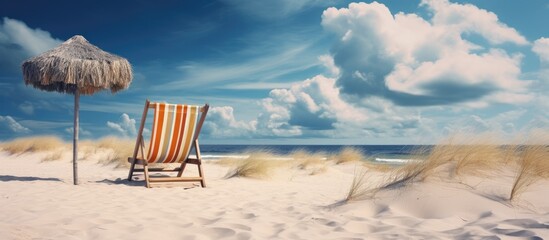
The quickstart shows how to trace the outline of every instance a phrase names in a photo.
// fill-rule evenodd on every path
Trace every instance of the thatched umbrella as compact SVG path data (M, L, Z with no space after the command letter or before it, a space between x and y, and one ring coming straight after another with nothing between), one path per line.
M75 103L74 107L73 156L73 176L74 184L78 185L77 165L77 161L79 118L79 94L89 95L104 89L110 89L113 93L124 89L128 87L132 80L132 71L131 66L127 60L121 57L106 52L91 44L83 36L77 35L71 38L59 46L25 61L22 66L24 81L26 85L33 85L33 87L48 91L54 91L73 94Z

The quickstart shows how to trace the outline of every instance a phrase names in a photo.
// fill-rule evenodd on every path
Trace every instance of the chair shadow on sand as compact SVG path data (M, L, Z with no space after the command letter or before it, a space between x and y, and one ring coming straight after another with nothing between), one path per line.
M4 175L0 175L0 181L4 182L17 181L57 181L62 182L62 180L58 178L43 178L39 177L21 176Z
M118 185L137 186L141 186L141 188L144 184L141 182L128 181L127 179L118 178L114 180L110 179L105 179L97 181L95 182L97 183L101 183L109 185Z
M110 179L105 179L97 181L95 182L97 183L101 183L109 185L123 185L130 186L145 187L146 185L143 175L137 175L130 181L127 179L118 178L114 180ZM198 187L201 185L189 183L168 183L162 186L167 187L180 187L184 189L188 189ZM156 174L152 176L150 177L164 177L168 175L166 174Z

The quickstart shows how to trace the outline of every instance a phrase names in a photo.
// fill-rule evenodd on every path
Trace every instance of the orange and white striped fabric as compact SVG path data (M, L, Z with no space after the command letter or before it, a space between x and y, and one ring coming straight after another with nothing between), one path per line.
M147 162L152 163L167 163L182 162L189 156L195 136L196 128L200 107L196 106L175 104L157 103L155 109L153 126L148 154L147 155Z

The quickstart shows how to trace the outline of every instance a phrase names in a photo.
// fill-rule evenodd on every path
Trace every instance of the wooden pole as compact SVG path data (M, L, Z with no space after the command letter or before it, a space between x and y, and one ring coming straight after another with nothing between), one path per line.
M74 106L74 119L73 140L73 181L74 185L78 185L78 169L77 165L78 155L78 149L79 117L79 91L77 90L75 91Z

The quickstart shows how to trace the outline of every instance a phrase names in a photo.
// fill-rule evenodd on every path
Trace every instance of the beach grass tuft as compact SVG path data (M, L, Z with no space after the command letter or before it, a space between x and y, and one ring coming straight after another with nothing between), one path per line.
M272 174L275 169L287 165L289 161L281 160L276 160L280 158L280 157L267 150L263 150L259 151L251 151L244 154L249 156L244 159L224 159L220 160L220 164L232 166L227 174L227 178L239 177L243 177L261 179L269 178Z
M289 154L289 158L293 159L294 164L298 169L308 171L310 175L315 175L326 172L327 168L326 153L322 152L312 153L307 151L303 149L299 149Z
M362 167L360 167L360 169L355 168L354 174L353 176L353 180L349 188L349 190L343 201L344 202L348 202L362 200L367 198L371 196L371 194L375 189L368 188L367 183L367 174L368 172L366 168Z
M385 173L393 171L394 169L398 167L398 165L391 164L387 164L370 161L364 161L362 164L362 165L370 170L378 172L383 172Z
M43 136L39 136L18 138L11 141L2 143L0 146L0 148L10 154L14 154L29 153L50 151L65 147L66 145L60 138L55 136L49 135L45 135Z
M364 189L364 173L356 173L345 201L349 199L360 199L364 194L375 195L378 191L396 189L401 189L407 186L424 181L435 176L440 177L450 177L467 175L487 177L499 174L502 167L514 167L517 172L509 197L509 201L515 201L530 186L540 179L549 179L549 146L542 144L514 144L502 145L484 136L479 136L466 139L462 136L461 140L450 138L434 146L428 147L421 147L416 150L413 158L419 160L409 162L401 166L382 168L388 175L375 187L369 190ZM366 168L376 170L378 165L365 163Z
M353 147L345 147L338 153L333 156L332 157L336 164L341 164L353 162L362 161L366 159L365 155L363 151L357 148Z
M108 158L100 160L100 163L107 165L114 164L116 168L125 167L129 167L130 164L127 161L128 157L131 157L133 154L135 146L135 141L131 139L121 138L113 136L108 136L98 140L96 143L97 148L111 149L112 151Z
M511 192L510 191L509 201L514 201L531 185L537 181L541 179L545 179L549 178L549 146L543 145L527 145L522 148L518 158L518 167L517 174L515 178Z
M51 153L50 153L43 158L42 161L53 161L62 159L64 150L58 150Z
M505 159L503 150L500 146L491 144L475 144L473 145L460 145L456 147L455 146L453 159L455 163L454 171L455 175L477 175L484 176L496 172L502 165Z

